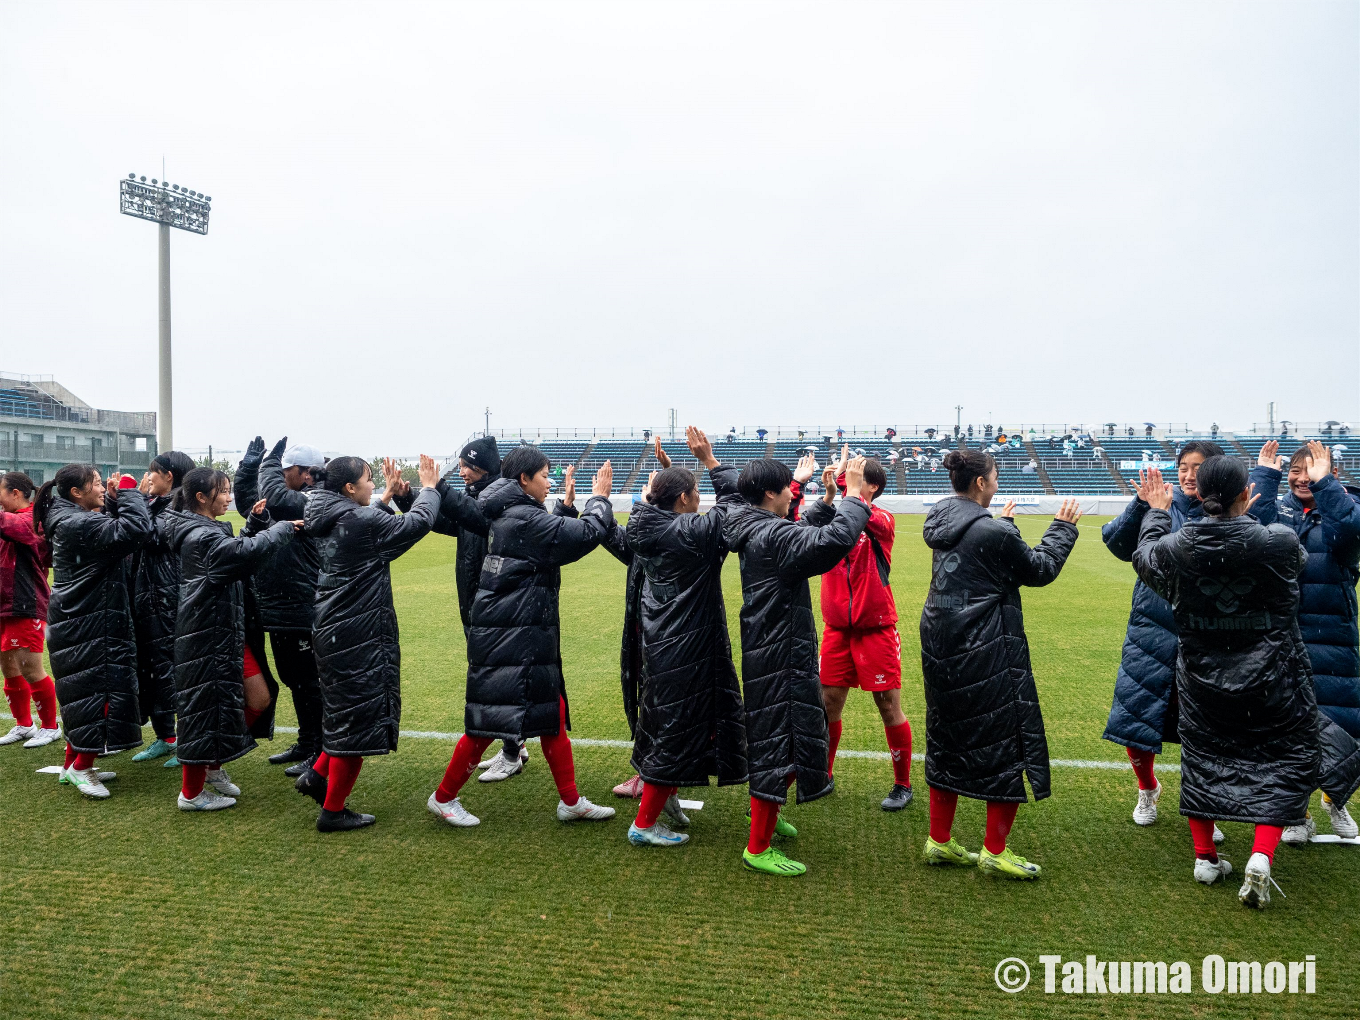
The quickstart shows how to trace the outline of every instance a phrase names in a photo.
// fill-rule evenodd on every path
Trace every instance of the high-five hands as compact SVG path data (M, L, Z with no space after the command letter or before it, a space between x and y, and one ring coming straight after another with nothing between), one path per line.
M567 466L564 474L562 503L566 506L570 507L574 506L576 493L575 478L575 464Z
M596 472L592 481L592 495L608 499L612 489L613 470L611 461L606 460Z
M424 454L420 454L417 472L422 487L431 488L435 487L439 479L439 472L437 463L433 458Z
M1079 503L1076 499L1064 499L1061 507L1055 516L1055 520L1075 524L1082 516ZM1013 509L1014 503L1007 504Z
M1132 484L1139 499L1156 509L1169 510L1172 504L1172 485L1168 482L1164 482L1160 469L1154 467L1150 469L1140 469L1138 480Z
M1309 456L1306 462L1309 481L1315 483L1323 481L1332 471L1331 451L1318 440L1310 440L1307 446Z
M855 457L848 460L844 469L847 494L852 493L858 494L863 486L863 475L866 462L865 457ZM848 455L848 446L844 452Z
M686 441L691 453L705 468L712 469L718 466L719 462L713 454L712 445L704 432L695 426L688 426L686 430Z
M1277 440L1272 439L1263 444L1258 459L1258 466L1281 470L1284 463L1284 457L1278 454L1279 444Z
M800 458L797 467L793 473L793 479L801 485L806 484L819 469L815 455L810 453Z
M672 463L671 459L662 446L662 441L659 435L654 438L654 454L656 458L661 464L663 469L669 468Z
M1004 505L999 516L1009 519L1014 519L1015 512L1017 504L1014 499L1007 501Z

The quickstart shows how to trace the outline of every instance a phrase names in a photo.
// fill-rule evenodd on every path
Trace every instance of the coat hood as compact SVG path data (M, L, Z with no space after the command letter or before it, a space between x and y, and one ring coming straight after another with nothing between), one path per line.
M628 524L628 540L630 548L636 553L644 556L656 553L660 542L665 533L680 515L674 512L665 510L645 501L638 501L633 504Z
M177 554L181 551L183 543L195 530L205 527L211 527L230 536L234 533L228 521L220 520L215 521L200 514L165 509L156 519L157 528L161 531L170 549Z
M345 495L325 489L312 489L307 492L307 501L304 511L304 522L306 531L314 537L320 537L328 534L345 515L359 510L360 506Z
M55 496L44 522L44 534L49 537L55 534L60 525L70 518L90 512L72 502L64 496Z
M740 554L757 535L770 528L778 525L785 520L768 511L747 503L743 502L733 506L724 520L723 535L729 549Z
M486 488L478 500L478 505L485 517L489 520L497 519L513 506L524 505L545 509L542 505L524 492L517 479L499 479Z
M990 509L982 506L971 500L959 497L948 497L936 503L927 516L923 529L923 536L927 546L933 549L949 549L955 547L962 539L966 531L979 520L992 517Z

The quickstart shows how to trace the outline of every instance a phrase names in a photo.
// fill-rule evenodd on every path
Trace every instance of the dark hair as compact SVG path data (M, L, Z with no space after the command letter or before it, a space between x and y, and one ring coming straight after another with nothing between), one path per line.
M1206 460L1216 456L1221 457L1225 455L1224 449L1215 442L1204 440L1191 440L1182 446L1176 456L1176 464L1178 468L1183 457L1191 453L1200 453Z
M188 471L183 477L172 505L174 510L194 512L198 511L197 495L201 494L212 498L221 492L224 486L230 487L230 478L222 471L206 467L197 467Z
M46 519L57 496L68 496L71 489L83 489L92 483L98 472L92 465L71 463L59 468L53 479L39 488L34 504L33 517L37 530L45 531Z
M744 466L739 476L738 483L739 492L751 505L759 505L764 499L767 492L781 493L785 487L789 486L793 477L791 469L781 461L763 458L750 461Z
M951 484L955 492L966 493L970 491L978 478L986 478L997 467L996 462L992 455L982 451L973 449L948 451L942 461L942 466L949 472Z
M519 480L522 475L534 476L546 467L551 467L551 461L540 449L531 445L520 445L506 455L501 464L501 478Z
M342 493L346 485L360 482L364 477L366 472L371 474L371 467L364 459L352 456L340 456L327 462L325 471L324 488L328 491Z
M659 472L650 484L647 501L665 510L673 510L677 501L682 497L697 489L698 484L693 472L685 468L672 466Z
M171 475L172 481L172 488L178 488L182 485L186 474L195 469L195 463L188 455L178 451L169 451L158 455L150 462L150 468L160 473L167 473Z
M1196 476L1196 484L1205 514L1215 517L1222 517L1248 486L1248 471L1243 461L1235 457L1218 455L1207 458L1200 467Z
M863 477L865 481L876 488L875 497L882 494L886 488L887 478L884 467L877 458L868 458L864 466Z
M0 479L0 485L13 491L20 492L26 500L32 498L35 486L30 476L20 471L11 471L5 473Z

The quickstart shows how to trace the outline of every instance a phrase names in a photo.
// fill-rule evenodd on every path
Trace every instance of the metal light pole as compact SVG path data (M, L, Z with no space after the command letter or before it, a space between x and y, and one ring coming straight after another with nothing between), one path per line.
M211 197L154 179L147 185L145 176L130 175L120 183L120 209L122 213L158 223L159 337L159 395L157 439L158 453L173 449L173 416L170 269L170 226L205 235L208 231Z

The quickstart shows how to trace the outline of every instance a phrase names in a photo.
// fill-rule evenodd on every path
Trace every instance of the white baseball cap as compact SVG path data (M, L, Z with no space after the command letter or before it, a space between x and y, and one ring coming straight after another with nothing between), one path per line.
M308 468L325 466L325 459L320 450L313 446L305 444L296 444L290 446L284 451L281 462L283 468L293 467Z

